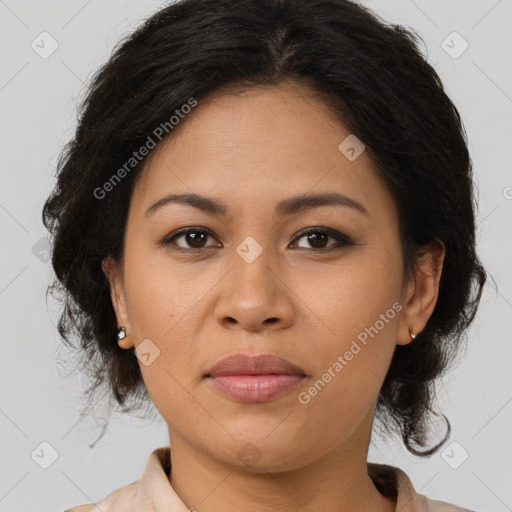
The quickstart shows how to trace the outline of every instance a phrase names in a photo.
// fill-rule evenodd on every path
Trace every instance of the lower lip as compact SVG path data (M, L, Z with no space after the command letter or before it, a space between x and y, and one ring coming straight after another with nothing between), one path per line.
M296 387L302 382L305 377L300 375L276 374L270 375L235 375L212 377L207 378L215 388L232 398L238 401L248 403L259 403L268 401L277 396Z

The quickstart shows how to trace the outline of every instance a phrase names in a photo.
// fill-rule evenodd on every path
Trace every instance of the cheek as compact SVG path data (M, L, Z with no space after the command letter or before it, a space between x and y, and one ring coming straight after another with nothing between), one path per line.
M197 372L191 371L191 362L196 361L199 349L196 342L204 317L199 317L202 300L213 285L206 276L199 277L191 271L183 271L158 251L141 250L137 243L132 243L132 249L125 252L125 289L127 300L127 307L139 359L139 365L147 390L157 409L161 411L167 407L175 410L190 402L190 397L182 388L190 388L197 378Z
M129 315L139 339L148 338L158 340L159 343L181 339L173 334L177 331L184 330L191 320L194 308L201 300L208 288L208 283L196 278L190 270L186 271L167 256L164 249L156 249L144 248L145 240L139 242L133 241L130 250L126 251L125 259L126 293L128 300Z
M325 338L332 341L326 345L332 345L333 340L339 339L340 347L334 342L335 348L343 348L343 343L348 341L375 324L392 306L400 298L401 282L401 268L399 254L394 248L384 249L372 245L354 251L336 265L308 270L307 276L303 275L293 283L293 288L300 300L305 306L305 312L309 317L311 322L317 325L315 332L317 339ZM387 315L386 330L389 323L395 323L396 311L394 310Z
M356 429L363 419L371 415L394 352L396 344L396 311L391 304L382 301L387 307L380 307L380 303L373 295L374 303L364 301L358 304L350 303L340 306L336 315L331 317L331 324L336 335L331 333L316 337L313 345L307 350L306 359L314 362L315 371L311 376L308 385L297 398L303 409L305 420L312 428L319 423L325 424L325 441L328 445L330 441L337 439L340 432L347 436Z
M310 276L308 283L315 282L316 286L301 289L298 295L303 297L310 313L310 320L316 327L303 342L306 360L313 361L317 372L312 380L317 383L305 399L317 402L335 415L342 414L344 410L362 411L377 395L390 363L395 348L399 313L402 307L398 300L400 296L400 265L393 267L389 261L399 257L399 253L388 254L367 248L352 259L348 259L327 277L322 275Z

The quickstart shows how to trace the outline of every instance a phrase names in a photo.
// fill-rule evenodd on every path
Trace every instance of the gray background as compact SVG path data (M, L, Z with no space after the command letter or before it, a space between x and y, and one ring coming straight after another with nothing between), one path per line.
M50 298L45 304L45 290L53 275L45 248L46 232L41 221L41 208L54 183L53 175L58 153L74 132L77 103L92 72L107 59L114 44L164 3L150 0L68 0L64 1L0 0L0 120L1 159L0 216L1 240L0 301L1 348L0 367L0 511L59 511L71 506L101 500L110 492L139 478L151 450L168 444L166 423L115 415L109 432L93 449L89 448L98 435L93 420L79 420L81 380L80 373L64 378L65 358L58 358L61 343L56 328L57 314ZM439 387L439 406L452 422L452 436L440 452L425 461L411 456L398 441L373 440L369 460L397 465L409 474L417 490L429 496L479 511L512 511L511 427L512 407L510 320L512 316L511 227L512 203L512 178L510 162L512 96L511 41L512 0L493 0L390 0L363 2L386 19L412 27L425 39L427 59L437 68L448 93L460 111L467 131L478 185L478 246L482 261L497 284L497 291L489 280L470 338L467 354ZM58 49L45 60L30 47L45 30L58 42ZM463 41L447 37L456 30L470 46L455 59ZM51 450L41 443L48 442L59 456L46 470L39 466L50 461ZM34 451L45 456L31 458Z

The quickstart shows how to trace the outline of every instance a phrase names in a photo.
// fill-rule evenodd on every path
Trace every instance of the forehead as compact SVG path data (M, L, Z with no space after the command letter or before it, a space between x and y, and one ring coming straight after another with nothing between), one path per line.
M336 132L335 139L350 134L338 118L336 113L324 101L320 101L309 87L290 82L272 86L258 86L247 89L241 89L235 86L225 87L208 98L202 101L173 128L172 132L149 156L147 167L151 167L155 159L173 153L181 159L193 148L194 152L190 156L197 160L207 153L219 162L232 160L240 156L249 162L252 154L261 161L263 153L286 147L298 160L301 154L311 152L311 147L324 140L320 147L327 148L332 142L332 134Z
M318 190L333 190L353 196L358 200L378 206L379 196L386 195L385 184L364 150L355 160L349 160L339 147L351 134L325 102L318 100L308 87L292 84L284 84L279 86L260 86L245 91L233 87L223 90L198 104L193 111L184 118L170 136L157 146L150 155L132 198L138 208L146 207L167 193L194 193L225 198L228 205L235 197L240 200L239 206L258 203L268 208L268 201L276 202L286 196ZM389 195L380 198L383 208L390 208Z

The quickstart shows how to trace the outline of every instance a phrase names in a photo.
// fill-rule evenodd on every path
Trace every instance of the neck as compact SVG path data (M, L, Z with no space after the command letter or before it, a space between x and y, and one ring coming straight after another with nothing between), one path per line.
M383 496L376 488L367 472L367 450L355 450L353 446L362 446L351 439L337 449L300 468L276 472L261 470L255 471L224 462L190 445L180 436L173 434L171 438L171 466L170 483L177 494L190 510L201 512L237 512L244 509L253 512L312 510L329 510L335 512L395 512L396 500Z

